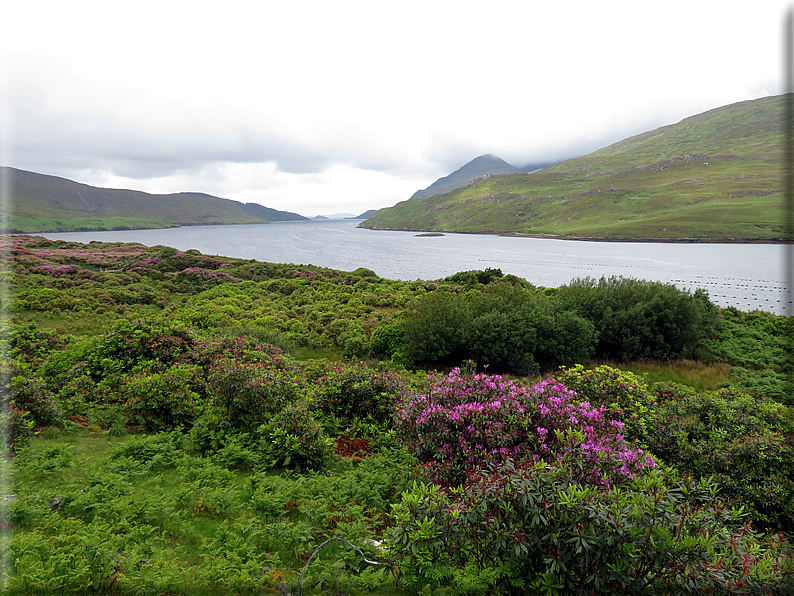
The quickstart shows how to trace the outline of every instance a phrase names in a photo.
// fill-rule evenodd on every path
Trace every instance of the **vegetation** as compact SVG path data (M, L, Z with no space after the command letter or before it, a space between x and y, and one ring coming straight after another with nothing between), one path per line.
M297 214L271 209L252 203L245 204L200 193L180 193L164 195L155 195L139 191L98 188L61 178L0 166L0 174L11 194L8 204L4 203L2 215L6 230L13 232L78 231L89 230L116 230L173 227L179 225L243 224L273 221L307 219Z
M3 326L3 483L0 585L11 594L296 594L791 594L794 551L789 539L794 523L794 424L788 387L787 318L716 308L705 295L651 282L624 279L576 280L559 289L543 289L497 270L462 272L436 282L400 282L379 278L364 268L351 272L232 259L133 244L50 242L40 237L3 238L12 260ZM708 386L694 387L701 370L711 371ZM360 553L331 538L347 539Z
M664 239L689 238L783 239L781 209L785 162L781 153L780 134L784 109L783 95L728 105L627 139L590 154L530 173L504 174L476 179L442 195L405 201L376 213L360 226L375 229L509 233L574 237Z

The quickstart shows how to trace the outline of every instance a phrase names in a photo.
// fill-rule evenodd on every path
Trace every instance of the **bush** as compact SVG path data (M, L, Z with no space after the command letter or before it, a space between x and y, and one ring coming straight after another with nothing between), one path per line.
M558 289L556 296L566 310L572 310L592 322L599 333L595 356L606 359L633 360L646 358L669 359L684 355L695 347L715 320L716 310L704 292L698 291L693 294L669 284L619 277L602 278L597 281L591 278L578 279Z
M258 433L262 438L262 452L270 458L274 466L292 467L301 470L307 469L316 470L323 469L333 452L333 441L326 437L319 422L315 419L306 402L298 401L288 405L267 424L260 427Z
M291 378L287 373L262 363L248 363L225 359L215 364L208 374L207 387L214 408L225 422L232 428L239 431L253 431L268 420L296 397L296 387Z
M396 373L380 371L362 363L350 365L339 363L327 365L323 375L315 380L313 393L314 409L320 411L325 415L333 418L343 425L351 423L355 420L381 425L391 419L395 403L404 398L408 391L407 383Z
M21 410L13 405L9 405L0 411L0 425L2 429L0 433L5 442L2 448L9 448L13 454L18 449L26 444L32 435L35 428L35 422L26 410Z
M197 406L200 395L194 389L202 383L200 367L193 365L175 365L161 372L140 372L126 379L122 391L127 401L126 408L129 415L148 430L153 431L170 430L179 426L190 427L197 415Z
M437 290L420 298L407 312L403 325L404 351L407 358L411 361L419 363L440 362L458 363L466 359L466 334L470 324L470 316L465 303L458 295L444 290Z
M370 337L370 348L373 356L379 357L392 358L401 348L403 341L403 328L397 324L384 324L376 328L372 333Z
M469 288L475 287L478 285L486 285L503 279L504 275L500 269L485 268L487 270L474 270L462 272L458 272L445 278L444 281L463 285Z
M625 442L620 432L624 423L608 419L606 408L595 408L586 402L576 403L576 394L555 381L543 381L530 388L503 381L500 376L462 375L458 368L445 377L435 377L429 392L400 404L395 417L395 427L423 464L425 475L443 486L460 485L467 476L490 462L501 462L508 458L516 460L541 460L569 462L577 471L577 480L605 486L622 483L655 463L643 451Z
M699 394L682 390L674 391L669 383L653 387L659 402L655 426L647 441L648 448L667 463L675 466L683 472L697 476L711 476L720 488L722 497L735 505L745 507L751 520L762 528L790 532L794 529L794 449L790 443L793 431L784 406L770 399L758 398L730 389Z
M647 383L633 373L603 365L587 371L581 364L573 367L561 370L553 376L570 389L576 392L578 396L600 406L606 406L612 416L626 424L624 434L628 437L646 444L655 426L657 404L655 399L648 391Z
M61 417L62 413L56 402L55 397L44 382L40 379L24 375L16 375L12 377L9 395L12 405L21 411L27 411L29 417L37 426L46 425L58 422Z
M98 381L115 373L128 372L142 363L155 362L164 367L173 364L194 346L195 340L187 330L176 326L170 326L163 323L152 323L141 320L133 321L122 320L116 323L110 332L94 345L92 351L87 356L87 367L92 377Z
M683 473L699 477L711 477L720 489L723 498L738 507L744 507L753 523L764 529L791 531L794 527L794 455L790 442L793 431L788 408L770 399L759 398L731 389L698 393L691 388L673 383L657 383L650 388L635 374L605 366L589 370L577 366L557 373L556 378L593 403L607 406L614 417L625 423L625 437L638 441L655 456Z
M53 351L61 349L67 344L67 338L58 330L40 330L33 322L26 325L13 325L8 338L8 354L12 359L17 358L26 363L39 364Z
M416 302L412 310L407 312L403 326L404 353L412 362L423 363L457 364L468 359L487 364L496 370L521 374L536 372L538 365L550 367L584 361L592 355L597 335L593 324L575 312L563 308L556 301L518 285L498 282L464 295L438 290Z
M415 485L393 509L394 521L390 551L399 561L403 582L417 591L433 590L434 594L459 594L469 585L479 593L522 594L683 594L786 593L794 566L792 546L781 536L765 542L741 524L741 515L714 502L717 487L705 480L678 479L670 469L653 470L634 479L627 487L604 489L573 482L574 472L566 465L529 462L517 465L509 461L469 481L464 490L446 492L435 486Z
M265 329L250 329L238 327L219 334L201 336L196 342L189 353L185 354L185 360L203 367L209 367L223 359L232 359L247 363L264 363L269 367L289 372L298 370L289 358L285 356L282 348L268 341L285 337Z

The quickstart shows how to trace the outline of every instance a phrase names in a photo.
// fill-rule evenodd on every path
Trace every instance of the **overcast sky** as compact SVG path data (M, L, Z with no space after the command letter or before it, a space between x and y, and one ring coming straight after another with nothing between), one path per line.
M624 138L723 105L780 93L782 22L790 1L729 2L708 0L543 2L526 0L377 2L373 0L174 2L47 1L4 2L0 40L0 164L68 178L92 185L158 192L198 191L308 215L361 211L393 205L481 154L492 153L515 165L558 160L588 153Z

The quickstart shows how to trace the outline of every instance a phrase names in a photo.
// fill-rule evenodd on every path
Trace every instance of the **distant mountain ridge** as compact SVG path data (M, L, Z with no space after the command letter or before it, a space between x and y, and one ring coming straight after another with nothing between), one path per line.
M783 227L783 197L785 169L781 143L785 108L785 96L772 96L716 108L672 124L634 136L584 156L573 158L531 173L508 173L491 177L482 177L447 193L418 200L408 200L378 211L359 227L379 229L443 232L505 233L606 240L672 240L781 241L785 235Z
M160 228L190 225L260 223L308 219L298 214L276 210L252 203L245 204L199 192L185 192L169 194L152 194L140 191L95 187L59 177L36 173L0 165L0 174L8 186L11 196L10 209L2 214L5 229L10 232L31 232Z
M485 154L475 158L454 172L437 180L427 188L414 193L410 199L419 199L429 198L437 194L443 194L467 185L473 179L481 176L533 171L554 164L550 163L538 164L528 164L522 167L517 167L510 164L498 157L490 154Z
M377 212L377 209L370 209L357 216L349 218L345 218L348 219L366 219L370 217L372 215Z

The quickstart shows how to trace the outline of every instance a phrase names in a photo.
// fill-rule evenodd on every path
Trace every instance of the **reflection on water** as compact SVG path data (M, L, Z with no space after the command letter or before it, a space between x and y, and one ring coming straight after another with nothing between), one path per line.
M356 228L357 220L327 220L323 221L282 222L259 225L207 226L152 230L44 234L48 238L80 241L137 242L151 246L160 244L183 250L194 248L206 254L282 263L310 264L348 271L364 266L387 278L405 280L442 278L459 271L493 268L524 278L538 286L555 287L579 277L623 276L672 283L686 289L704 288L716 304L748 310L760 309L783 314L792 314L792 299L783 278L783 246L759 244L703 244L605 243L505 237L469 234L449 234L433 237L418 237L414 232L374 231Z

